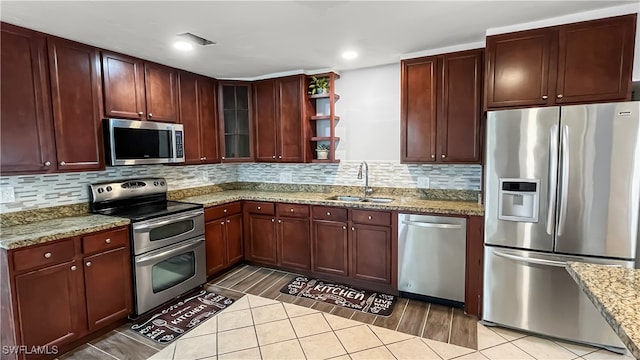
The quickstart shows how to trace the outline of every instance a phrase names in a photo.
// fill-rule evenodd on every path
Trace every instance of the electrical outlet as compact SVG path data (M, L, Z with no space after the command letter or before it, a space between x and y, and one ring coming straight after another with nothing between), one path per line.
M280 173L279 180L282 183L291 183L293 182L292 177L292 173L286 172L282 172L284 173Z
M0 203L10 203L15 202L15 198L14 187L6 186L4 186L0 188Z
M430 182L429 177L418 177L417 182L417 187L419 188L423 188L428 189L430 185Z

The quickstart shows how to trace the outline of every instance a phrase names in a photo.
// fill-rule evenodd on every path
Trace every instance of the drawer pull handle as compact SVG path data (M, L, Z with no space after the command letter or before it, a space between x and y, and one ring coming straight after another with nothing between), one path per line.
M372 216L368 216L368 219L371 220L372 220Z
M329 216L332 214L329 212L326 213L328 217Z
M111 240L112 239L109 238L105 239L105 243L108 244L112 243L111 242Z
M48 259L51 258L52 254L53 253L48 252L44 254L44 257Z
M291 207L290 212L294 212L294 209L292 208Z
M223 212L226 213L227 213L227 209L224 209Z
M258 205L257 210L261 210L261 206L259 206Z
M232 221L229 219L227 219L226 222L229 223Z
M89 267L93 264L89 261L90 262L86 262L86 266Z
M76 271L77 270L77 266L73 265L74 266L71 266L70 270L72 271Z

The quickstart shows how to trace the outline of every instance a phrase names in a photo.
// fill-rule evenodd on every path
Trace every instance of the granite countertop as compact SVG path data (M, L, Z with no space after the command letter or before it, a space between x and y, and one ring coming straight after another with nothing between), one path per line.
M181 201L203 204L206 207L218 205L240 200L268 201L333 206L341 206L353 208L388 210L410 211L449 215L471 215L482 216L484 212L483 205L476 202L464 201L432 200L424 200L411 196L380 195L380 197L389 197L395 200L388 203L357 202L330 200L326 199L337 194L325 193L295 192L271 192L248 190L230 190L182 198Z
M598 309L635 358L640 359L640 269L633 269L621 268L575 262L569 262L567 268L568 272Z
M89 214L82 216L76 216L45 220L27 224L3 227L0 231L0 248L7 249L14 249L65 238L89 233L121 226L127 225L131 222L127 219L94 214Z

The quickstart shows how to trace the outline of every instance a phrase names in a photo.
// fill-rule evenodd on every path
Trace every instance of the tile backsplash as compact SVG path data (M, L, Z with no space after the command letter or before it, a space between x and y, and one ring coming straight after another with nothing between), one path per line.
M0 204L0 213L11 212L86 202L89 202L88 185L92 183L129 178L150 177L165 177L169 185L169 190L173 190L232 182L259 182L276 183L280 182L281 174L291 174L290 182L298 184L310 184L360 186L364 185L364 179L357 179L359 161L344 161L338 164L282 164L256 163L174 166L153 165L139 166L109 167L104 171L40 175L0 176L0 187L12 186L15 192L15 202ZM429 177L430 188L480 191L482 171L481 165L415 165L401 164L396 161L370 161L369 166L369 185L375 187L390 187L413 188L417 187L418 177Z

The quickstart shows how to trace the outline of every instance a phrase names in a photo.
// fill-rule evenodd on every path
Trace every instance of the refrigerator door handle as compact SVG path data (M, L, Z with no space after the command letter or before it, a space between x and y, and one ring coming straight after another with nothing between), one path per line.
M555 209L556 209L557 190L558 158L558 125L554 125L550 127L549 150L548 173L549 181L547 219L546 231L548 235L553 235L556 215Z
M557 235L559 236L563 234L566 220L567 205L568 199L569 173L570 166L569 161L569 130L568 125L564 125L562 129L560 150L561 154L561 181L559 195L560 195L559 208L559 215L557 231Z
M548 266L561 267L566 267L566 262L549 260L536 258L526 257L519 256L498 251L495 251L494 254L501 257L513 260L529 263Z

